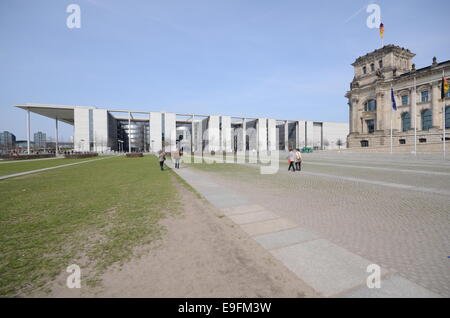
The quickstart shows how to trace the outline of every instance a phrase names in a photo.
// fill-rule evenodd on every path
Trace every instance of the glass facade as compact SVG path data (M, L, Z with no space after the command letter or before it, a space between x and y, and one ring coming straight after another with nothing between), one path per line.
M401 116L402 127L402 131L408 131L411 127L411 120L410 113L408 112L404 112Z
M365 104L365 111L376 111L376 106L377 108L376 101L377 100L372 99L368 101Z
M421 102L428 102L429 100L429 93L426 89L426 91L422 91L421 94Z
M427 110L422 111L421 115L422 119L422 130L429 130L432 126L432 111L429 109L425 109Z
M409 103L409 97L408 95L404 95L401 97L402 103L402 105L408 105Z
M7 131L4 131L0 133L0 152L4 152L12 149L15 147L16 139L15 135Z
M368 133L373 133L375 130L375 120L371 119L373 120L366 120L367 128Z
M118 141L121 145L120 146L123 151L128 151L129 145L131 143L131 152L144 152L149 150L149 121L134 121L132 120L130 126L128 120L124 119L125 120L118 120L118 136L117 134ZM129 138L131 139L129 143Z

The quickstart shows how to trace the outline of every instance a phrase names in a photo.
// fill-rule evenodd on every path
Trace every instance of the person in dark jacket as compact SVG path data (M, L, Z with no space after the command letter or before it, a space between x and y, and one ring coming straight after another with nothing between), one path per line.
M166 153L162 150L161 150L158 155L159 158L160 168L162 172L164 169L164 163L166 159L165 154Z

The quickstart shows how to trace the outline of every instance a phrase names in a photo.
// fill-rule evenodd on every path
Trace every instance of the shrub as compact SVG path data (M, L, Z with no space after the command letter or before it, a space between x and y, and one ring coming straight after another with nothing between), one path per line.
M139 157L143 157L143 153L141 152L134 152L130 153L126 153L126 157L133 158Z
M35 154L17 155L11 155L7 154L9 155L1 155L0 158L6 160L24 160L35 159L50 158L55 157L55 154Z
M71 159L78 159L94 157L98 156L98 153L94 152L88 152L84 153L68 153L64 154L64 158Z

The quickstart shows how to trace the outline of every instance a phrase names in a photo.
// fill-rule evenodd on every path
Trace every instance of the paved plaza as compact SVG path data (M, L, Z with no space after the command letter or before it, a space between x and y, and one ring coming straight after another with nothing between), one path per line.
M302 172L288 172L285 160L280 160L280 171L273 175L261 175L257 165L215 164L198 164L184 165L177 172L208 200L270 252L301 279L323 296L332 297L450 297L450 167L450 161L443 161L440 155L421 155L357 154L332 152L305 154ZM366 288L367 265L375 263L381 267L382 281L380 290Z

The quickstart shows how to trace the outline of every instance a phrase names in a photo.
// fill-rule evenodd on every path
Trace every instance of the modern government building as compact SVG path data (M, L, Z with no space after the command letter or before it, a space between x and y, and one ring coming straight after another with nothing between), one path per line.
M445 130L450 131L450 92L446 94L444 102L441 98L441 90L443 71L447 78L450 73L450 61L438 63L434 57L431 65L417 70L411 59L416 55L407 49L392 45L388 45L358 58L352 65L354 69L354 77L346 96L348 100L350 133L347 140L349 148L386 146L390 145L391 115L392 117L393 145L397 146L404 145L431 143L438 143L443 141L443 128L445 115ZM393 89L397 107L396 111L392 111L391 90L391 84ZM445 101L445 111L442 109Z
M63 122L74 126L74 151L93 151L102 152L107 151L156 152L162 149L169 151L182 147L184 151L207 152L268 151L307 147L318 149L336 149L345 146L346 140L349 130L347 123L319 122L283 119L238 117L222 115L193 114L164 112L103 109L90 106L75 106L36 104L14 105L28 112L27 120L28 140L30 133L30 111L55 120L56 137L58 133L58 122Z
M56 137L56 144L58 144L58 122L64 122L74 126L73 147L75 151L123 151L156 152L160 150L171 151L177 148L195 152L284 151L290 148L310 147L317 150L328 150L340 148L385 147L390 145L391 126L394 146L443 142L444 122L445 129L450 131L450 91L442 101L441 95L442 76L450 74L450 61L438 63L436 57L430 66L416 69L411 59L416 55L407 49L392 45L388 45L358 58L352 65L354 69L354 77L346 94L349 108L349 123L322 122L288 119L259 118L238 116L181 113L150 111L135 111L124 109L103 109L91 106L75 106L36 104L15 105L28 112L28 143L30 139L30 112L55 119ZM398 106L396 111L392 111L391 86Z

